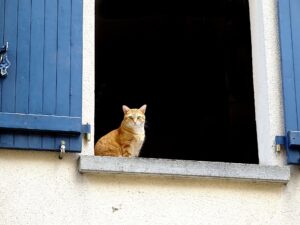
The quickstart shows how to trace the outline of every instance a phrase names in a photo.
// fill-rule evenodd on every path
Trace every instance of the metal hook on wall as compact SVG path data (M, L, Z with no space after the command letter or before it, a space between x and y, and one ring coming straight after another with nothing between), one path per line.
M63 140L61 140L60 151L59 155L59 159L63 159L63 157L65 153L66 146L66 142Z

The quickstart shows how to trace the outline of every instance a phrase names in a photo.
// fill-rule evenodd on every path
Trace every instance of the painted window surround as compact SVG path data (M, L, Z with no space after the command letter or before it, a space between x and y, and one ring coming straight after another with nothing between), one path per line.
M92 128L92 139L88 142L84 140L83 145L83 149L79 159L79 171L82 173L92 173L101 174L105 173L145 175L202 178L234 179L261 182L287 183L290 177L290 166L285 166L286 162L285 151L275 152L275 135L284 135L281 76L280 65L278 25L277 4L276 0L265 1L255 0L249 1L251 28L253 75L257 128L257 133L259 157L259 165L232 163L210 162L201 162L182 160L146 159L141 158L135 159L126 159L110 157L99 157L93 156L94 118L94 98L90 97L95 95L93 88L95 84L94 77L94 41L94 27L95 19L94 6L95 0L90 1L84 1L83 44L83 123L90 123Z

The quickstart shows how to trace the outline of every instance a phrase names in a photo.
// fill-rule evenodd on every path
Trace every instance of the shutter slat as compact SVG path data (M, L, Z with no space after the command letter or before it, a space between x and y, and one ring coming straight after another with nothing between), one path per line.
M30 19L31 7L31 0L23 0L19 2L18 13L18 34L17 47L18 45L17 52L17 58L16 63L17 61L16 80L16 113L29 113L29 81L30 63L29 65L30 59L30 41L31 33L30 35L31 23Z
M42 113L43 99L43 87L44 58L44 1L38 0L32 0L31 23L31 41L30 45L31 49L30 60L30 79L29 100L29 113Z
M59 133L80 134L81 132L81 118L79 117L58 116L48 115L26 114L15 113L0 113L0 129L22 130L33 131L52 132Z
M18 16L17 14L18 4L18 0L9 0L11 1L6 1L5 22L4 36L4 40L9 42L8 54L10 58L16 59L17 36L17 20ZM16 73L16 60L12 60L11 65L9 69L9 74L6 78L2 80L2 96L1 94L2 102L2 112L15 112L15 97L16 91L15 93Z
M82 82L82 75L81 77L82 69L82 32L82 23L81 25L82 17L82 0L78 0L74 2L73 1L72 10L71 33L71 93L70 97L71 102L70 115L73 116L77 116L81 115L82 107L82 102L77 100L81 97L82 85L80 85Z
M48 114L55 114L56 106L56 91L57 69L57 11L57 0L46 0L45 3L46 10L45 15L45 41L44 54L45 52L44 61L44 94L43 109L43 113Z
M279 18L279 27L281 55L281 60L282 64L281 66L282 78L283 92L285 123L285 127L286 137L288 137L289 131L295 131L299 130L299 113L297 109L300 105L300 98L299 87L300 77L300 69L297 62L295 59L299 60L299 47L295 48L298 44L300 35L300 30L298 27L300 26L299 13L299 0L278 0ZM288 141L286 141L287 159L288 164L300 164L300 158L299 149L291 149L289 146Z
M5 2L5 13L4 24L5 22L4 29L4 42L9 41L9 46L8 50L9 58L15 60L11 60L11 65L8 72L8 76L4 79L2 79L2 88L1 92L2 104L1 112L15 112L15 97L16 91L15 87L16 79L16 60L17 34L17 20L18 16L17 14L18 4L18 0L10 0ZM3 133L1 137L7 144L13 145L14 141L14 137L12 133L9 134Z
M4 0L0 0L0 44L1 46L5 44L4 41L4 25L5 19L4 21L5 15L5 7ZM2 83L0 83L0 94L1 94L0 99L0 108L1 110L2 102L2 92L1 92L2 88ZM1 136L0 134L0 138L1 140Z
M4 0L0 0L0 39L1 45L4 44L4 28L5 18L4 20L5 16L5 7ZM0 82L0 111L2 108L2 82ZM0 144L1 142L2 135L0 132Z
M44 89L43 110L43 114L55 114L56 108L56 89L57 71L56 73L57 67L57 8L57 0L45 0L45 8L47 9L45 12L45 46L44 50L45 54L44 63ZM53 136L47 135L43 135L43 148L54 148L55 144L55 140Z
M16 59L17 64L16 83L16 113L29 113L29 70L30 66L29 62L30 56L30 36L31 36L30 32L31 23L30 19L31 9L31 0L23 0L19 1L18 12L18 25L17 56L17 61ZM15 133L14 141L16 146L23 146L28 147L28 135L24 135Z
M285 117L285 125L293 130L297 130L297 123L294 122L297 121L296 106L296 96L294 79L295 73L294 75L293 49L291 31L290 10L290 6L289 1L285 0L279 0L279 14L280 36L281 57L282 65L281 67L282 71L283 93L284 97Z
M58 50L57 48L58 53L57 66L57 103L56 114L65 116L69 115L70 111L70 69L70 61L71 55L70 48L71 30L70 26L71 22L71 0L64 0L58 2Z
M43 99L43 74L44 70L43 66L44 62L44 1L38 0L32 0L31 21L31 41L30 48L31 46L30 63L30 75L29 98L29 113L34 113L38 114L42 113ZM34 148L42 148L42 135L31 135L29 138L29 147Z
M70 115L70 84L71 68L70 70L71 62L70 64L71 56L71 52L70 48L71 40L70 42L71 36L71 0L64 0L62 1L58 1L58 47L57 52L58 50L57 73L57 102L56 115ZM62 139L64 140L67 148L69 148L70 144L69 138L58 136L56 139L56 145L60 145Z
M74 116L76 117L82 115L82 101L77 100L81 98L82 88L82 77L81 73L82 69L82 29L82 7L83 5L82 0L78 0L73 2L72 6L71 38L71 87L70 104L70 116ZM70 140L70 148L81 148L81 140L71 137Z
M291 19L292 37L293 51L294 63L295 83L296 106L297 120L297 130L300 130L300 109L299 111L300 103L300 63L299 65L300 59L300 41L299 43L300 37L300 18L299 14L300 10L300 1L298 0L292 0L291 2L290 0Z

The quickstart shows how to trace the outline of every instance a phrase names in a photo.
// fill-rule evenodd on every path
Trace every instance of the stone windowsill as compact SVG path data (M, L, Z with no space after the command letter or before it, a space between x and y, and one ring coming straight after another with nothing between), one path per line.
M123 174L134 174L141 175L162 176L184 177L197 178L206 178L229 179L243 180L257 182L287 183L290 178L290 167L288 166L281 167L277 166L266 166L253 164L230 163L201 161L183 160L157 159L151 158L133 158L111 157L105 157L86 155L81 155L79 159L79 171L82 173L89 173L100 174L104 173Z

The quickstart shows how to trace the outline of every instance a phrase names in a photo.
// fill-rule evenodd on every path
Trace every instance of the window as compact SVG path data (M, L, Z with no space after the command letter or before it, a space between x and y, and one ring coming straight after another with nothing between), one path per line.
M125 4L104 0L102 5L96 0L96 24L97 28L96 45L96 139L108 131L117 127L121 119L121 105L137 106L146 103L150 106L147 111L148 122L147 141L142 153L144 157L207 160L215 161L257 163L258 152L261 165L278 165L273 146L276 135L285 133L280 129L274 129L274 124L281 124L280 104L281 92L279 86L274 86L274 78L279 79L279 71L273 71L279 64L274 63L276 57L277 45L276 41L278 24L274 21L266 23L269 17L275 18L277 7L274 2L260 1L250 2L251 30L252 44L250 38L248 3L244 1L216 1L212 3L198 3L187 1L180 5L171 5L163 1L155 2L129 2ZM9 42L8 56L11 63L7 77L0 78L0 148L47 150L59 150L61 143L65 140L67 151L80 152L82 147L82 133L87 132L86 126L82 126L81 112L82 108L81 90L82 60L91 60L91 54L82 58L82 54L94 48L92 34L82 31L82 4L86 4L84 9L90 9L90 3L79 0L41 1L12 1L1 1L0 39L4 43ZM296 0L283 1L279 0L280 39L284 93L286 132L282 139L288 151L288 163L299 164L299 143L291 138L293 133L298 135L298 72L296 63L299 49L296 42L299 36L297 14L298 4ZM201 135L195 135L201 151L197 151L193 144L186 146L179 142L174 142L178 133L160 133L161 127L173 131L174 121L179 117L181 122L187 117L180 106L184 106L197 115L196 125L205 125ZM257 132L258 141L256 144L251 64L251 54L253 59L253 80L255 89ZM126 95L114 95L109 93L125 87ZM85 16L91 25L93 16L86 11ZM196 128L192 125L180 123L181 128ZM86 37L85 48L82 48L82 34ZM94 63L84 63L84 75L88 66ZM284 181L288 180L288 171L283 171L285 175ZM200 101L201 110L193 106ZM182 112L177 116L174 112L174 108ZM93 115L83 119L88 121L93 119ZM187 137L186 132L181 132L180 137ZM202 81L196 84L195 75ZM162 76L168 77L169 82L165 82ZM251 165L255 172L259 166ZM195 93L201 98L196 98L190 93ZM233 59L238 60L239 64L233 64ZM139 95L132 92L139 88ZM89 86L89 95L94 95ZM113 101L117 104L110 105L108 101ZM194 10L201 6L203 10ZM211 117L212 121L203 120ZM122 82L127 85L116 85ZM296 87L290 90L289 85ZM111 79L119 80L113 83Z
M273 1L250 1L251 32L253 69L253 79L255 91L255 104L258 146L259 146L259 164L248 164L185 160L173 160L159 158L153 159L140 157L132 159L117 157L97 157L93 156L93 142L80 157L79 164L79 171L83 173L93 173L100 174L105 173L151 175L183 177L204 178L239 179L258 182L260 181L265 182L287 183L290 178L290 168L287 166L275 166L282 165L284 157L282 153L275 153L275 135L284 133L282 127L283 123L282 119L280 75L279 65L277 34L278 25L275 19L277 7ZM96 72L102 72L99 65L102 53L98 51L99 49L99 40L105 39L105 32L99 32L105 27L102 20L97 11L101 1L96 1ZM90 84L94 76L89 76L94 64L87 61L84 65L84 78L87 79L84 93L85 99L90 100L90 96L94 95L94 90L90 88ZM103 124L99 125L100 116L105 110L105 103L99 100L99 96L96 88L96 112L101 113L96 115L96 140L101 134L101 132L106 133L103 129ZM87 47L83 51L88 56L93 47L94 40L94 36L93 32L84 32ZM120 106L115 106L114 110L111 110L110 114L114 114L114 119L111 119L114 125L109 125L111 130L120 124L115 118L122 119ZM85 15L91 17L91 7L88 2L85 2ZM84 108L88 108L95 105L88 101L84 101ZM94 24L92 18L86 27L86 31L89 31L89 26ZM94 119L94 112L89 112L90 119ZM245 142L240 148L240 152L244 151ZM141 100L136 102L137 105L145 103ZM97 79L106 77L100 75L95 78ZM96 86L101 84L96 80ZM84 57L84 60L88 60L88 57ZM117 67L113 63L111 67ZM106 89L113 91L117 89ZM151 127L149 123L148 132ZM115 101L116 97L110 100ZM106 85L102 83L102 88ZM120 101L120 105L125 103ZM110 120L108 116L105 120ZM152 87L155 91L156 86ZM149 114L150 107L147 112Z
M141 153L141 157L231 162L258 163L258 156L256 132L253 87L251 45L248 1L242 0L231 1L227 0L207 1L182 1L177 3L173 1L134 1L105 0L96 2L96 52L95 141L109 131L118 127L122 119L121 105L125 104L131 107L138 107L146 103L148 106L146 114L148 122L146 130L146 140Z

